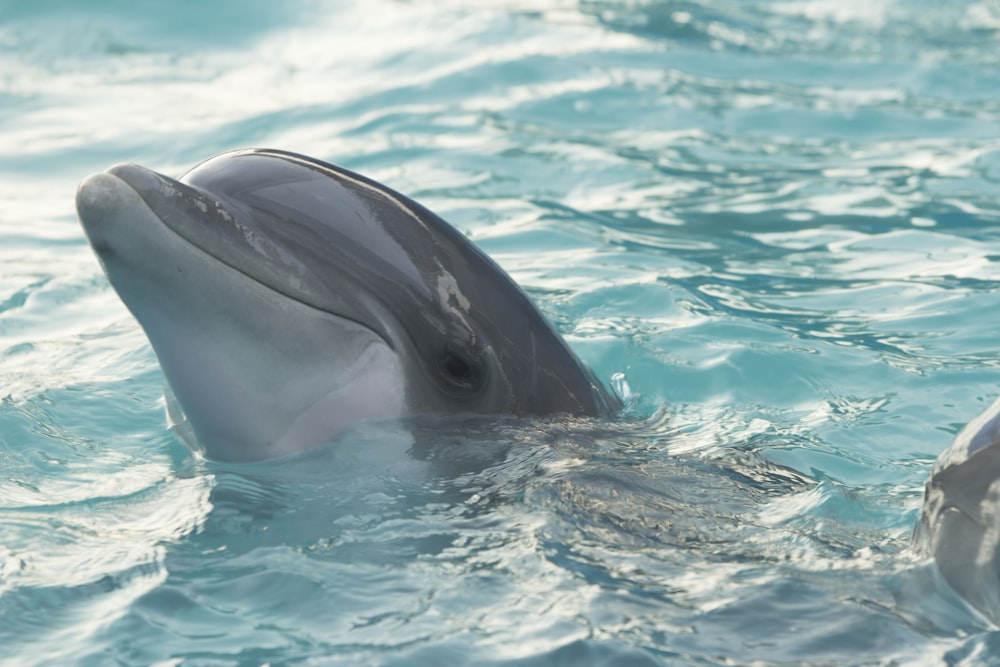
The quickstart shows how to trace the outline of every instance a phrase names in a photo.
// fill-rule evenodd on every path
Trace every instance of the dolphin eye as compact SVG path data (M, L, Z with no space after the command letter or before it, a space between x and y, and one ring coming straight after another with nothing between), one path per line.
M452 355L448 355L445 360L444 366L446 372L451 380L457 383L467 383L471 378L472 371L467 362L456 356Z
M452 349L446 349L441 360L441 371L446 382L450 387L463 393L473 393L481 387L484 374L478 362L470 359L466 356Z

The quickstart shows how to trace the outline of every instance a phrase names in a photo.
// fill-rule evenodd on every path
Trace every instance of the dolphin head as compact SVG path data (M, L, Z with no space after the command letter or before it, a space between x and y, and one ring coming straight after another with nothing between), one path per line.
M144 329L156 353L169 386L197 442L210 457L223 460L251 460L285 455L326 443L357 421L430 413L607 415L619 407L517 286L495 263L446 222L410 199L360 175L300 155L274 150L241 150L211 158L176 180L135 165L119 165L84 180L77 193L77 209L86 233L113 287Z
M959 433L950 447L941 454L926 485L921 517L914 531L915 547L933 557L939 571L951 587L993 622L1000 622L1000 400L997 400Z

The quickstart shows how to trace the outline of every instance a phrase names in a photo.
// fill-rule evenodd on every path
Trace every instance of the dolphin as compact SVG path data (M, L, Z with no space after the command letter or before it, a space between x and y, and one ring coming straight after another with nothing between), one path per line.
M960 432L950 447L939 456L926 486L921 516L914 532L914 543L918 550L932 557L946 582L969 603L993 622L1000 622L1000 398Z
M122 164L86 178L77 190L76 206L83 228L113 288L144 329L165 375L171 423L184 425L195 445L210 459L239 462L286 456L332 442L347 429L365 420L389 420L424 414L475 414L611 416L621 404L577 357L519 287L498 265L453 227L415 201L359 174L295 153L263 148L227 152L201 163L176 180L134 164Z

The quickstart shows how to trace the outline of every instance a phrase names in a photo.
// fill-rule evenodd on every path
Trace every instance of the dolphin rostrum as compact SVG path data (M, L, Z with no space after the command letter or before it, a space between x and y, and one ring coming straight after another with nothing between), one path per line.
M511 278L461 233L414 201L370 179L308 157L282 151L253 149L226 153L199 164L178 181L130 163L88 177L78 188L76 206L86 233L113 287L144 329L157 356L171 392L197 444L214 460L247 461L287 455L327 443L358 421L441 413L609 416L621 405L580 361Z

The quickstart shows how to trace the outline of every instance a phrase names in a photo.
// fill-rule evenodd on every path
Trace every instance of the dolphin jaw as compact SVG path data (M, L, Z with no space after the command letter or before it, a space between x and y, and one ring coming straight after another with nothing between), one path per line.
M405 412L406 394L399 357L378 333L360 323L308 305L241 272L183 236L164 221L116 168L87 178L77 190L77 208L86 233L113 287L148 335L173 395L169 417L182 439L216 460L244 461L285 456L328 443L357 421L398 418Z

